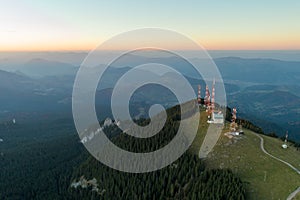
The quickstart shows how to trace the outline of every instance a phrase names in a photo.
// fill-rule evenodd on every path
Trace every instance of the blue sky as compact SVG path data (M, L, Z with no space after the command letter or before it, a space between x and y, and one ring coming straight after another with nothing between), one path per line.
M155 27L171 29L187 35L208 49L300 49L300 11L300 1L294 0L280 1L260 0L244 1L239 0L225 1L183 1L157 0L147 1L143 0L113 1L70 1L46 0L42 1L26 0L1 1L0 15L1 19L0 24L0 50L76 50L84 50L93 48L107 39L122 32L145 27Z

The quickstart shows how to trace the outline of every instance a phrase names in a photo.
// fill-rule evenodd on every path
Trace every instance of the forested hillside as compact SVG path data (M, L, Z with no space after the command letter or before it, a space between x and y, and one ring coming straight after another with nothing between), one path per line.
M153 172L140 174L134 174L126 173L114 170L102 164L91 156L79 168L74 171L73 178L74 182L78 181L80 177L84 177L88 180L96 179L98 185L97 192L92 186L72 188L71 190L72 198L77 199L162 199L245 199L245 190L244 183L231 170L223 169L211 170L206 168L204 163L192 152L188 151L178 160L171 165L161 170ZM160 133L149 139L136 139L123 133L112 138L113 143L127 150L135 152L148 152L161 147L169 142L176 134L180 117L179 107L177 106L168 110L168 118L165 126ZM140 120L136 123L143 125L148 124L148 120ZM118 128L115 126L110 128L111 133L118 132Z

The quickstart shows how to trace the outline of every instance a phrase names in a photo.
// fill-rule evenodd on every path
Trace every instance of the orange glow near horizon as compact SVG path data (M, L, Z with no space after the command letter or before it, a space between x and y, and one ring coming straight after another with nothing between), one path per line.
M194 39L198 44L202 45L205 49L210 50L300 50L300 37L283 37L284 39L275 38L255 37L248 37L244 36L239 38L234 38L233 36L229 38L223 37L222 36L218 37L214 37L200 38ZM45 51L91 51L107 39L100 40L94 37L87 40L79 40L73 37L68 39L58 38L36 38L34 36L27 40L18 39L20 40L2 40L0 47L0 52L16 52ZM179 43L174 42L173 44L170 44L169 49L194 50L186 47ZM114 50L127 49L130 44L121 44L123 45L113 47L113 48L107 50Z
M251 41L245 42L243 43L227 41L223 41L218 43L203 42L201 43L199 42L205 49L210 50L300 50L300 44L286 41L274 42L270 41L263 44L256 44ZM16 52L47 51L88 51L92 50L97 47L98 43L94 42L71 43L65 42L57 45L57 43L47 44L48 43L30 44L22 44L0 45L0 52ZM190 50L194 50L180 47L175 48L171 48L169 49ZM112 49L106 49L109 50L120 50L126 47L117 47Z
M218 38L215 34L214 37L210 37L201 39L198 39L199 43L203 45L206 49L211 50L300 50L300 39L299 35L294 35L280 35L275 36L271 35L272 36L264 35L233 35L227 36L229 35L222 36L221 34Z
M69 40L62 41L49 40L45 41L36 41L38 42L32 41L12 42L11 43L8 41L0 46L0 52L18 52L22 51L26 52L33 51L80 51L82 50L87 51L92 49L96 47L96 43L92 41L81 41L83 42L78 41L74 42L75 41L67 41Z
M51 29L44 30L40 32L29 29L30 31L21 33L17 32L0 32L0 52L35 51L87 51L92 50L102 43L111 38L113 34L102 34L97 35L96 33L89 34L83 34L79 32L53 30ZM199 32L198 34L192 33L186 35L191 39L208 50L300 50L300 36L295 33L278 33L270 35L267 33L261 34L254 32L245 34L239 33L216 33L212 34ZM182 41L173 38L174 42L170 42L167 47L168 49L193 50ZM110 50L131 49L132 43L135 40L125 41L120 44L114 43ZM159 45L159 40L165 40L162 38L158 38L158 40L154 40ZM154 43L152 47L156 47Z

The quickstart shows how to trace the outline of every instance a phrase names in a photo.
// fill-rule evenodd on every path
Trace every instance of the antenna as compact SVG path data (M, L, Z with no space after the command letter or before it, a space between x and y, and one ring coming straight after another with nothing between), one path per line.
M206 88L204 102L205 106L208 107L209 105L209 100L210 102L209 98L210 99L209 89L207 85L206 84Z
M204 94L206 94L205 98L204 102L205 100L206 111L208 114L208 118L210 119L211 108L210 104L211 106L211 99L209 89L207 85L206 86L206 93Z
M211 111L214 112L215 106L215 78L213 81L212 90L211 105Z
M288 147L287 143L288 141L288 131L286 131L285 140L283 145L282 146L283 149L287 149Z
M198 88L198 96L197 100L199 105L201 105L201 86L199 83Z
M236 117L237 111L237 109L235 108L232 109L232 114L231 127L231 131L234 131L232 132L236 131L236 123L237 115Z

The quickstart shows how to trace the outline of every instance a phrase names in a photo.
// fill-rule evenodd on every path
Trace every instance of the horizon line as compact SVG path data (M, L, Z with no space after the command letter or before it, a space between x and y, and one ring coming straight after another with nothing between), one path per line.
M25 53L44 52L87 52L94 51L94 49L81 49L71 50L73 49L67 50L61 50L57 49L59 50L0 50L0 53ZM299 49L204 49L207 51L300 51L300 47ZM169 50L187 51L198 51L195 49L171 49ZM104 51L121 51L125 49L108 49L106 50L101 50Z

